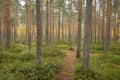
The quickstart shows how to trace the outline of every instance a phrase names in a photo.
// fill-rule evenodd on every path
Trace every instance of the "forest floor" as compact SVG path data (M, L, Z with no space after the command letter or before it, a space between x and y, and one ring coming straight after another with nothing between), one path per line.
M73 67L75 60L76 48L75 46L74 50L67 50L63 51L67 54L66 55L63 59L64 65L63 69L58 75L58 80L72 80L71 75L72 77Z
M84 72L82 69L81 59L76 59L76 46L75 44L72 51L72 49L70 50L69 46L67 43L63 42L61 42L61 44L54 43L53 47L51 48L46 48L44 44L42 46L42 66L41 64L39 71L38 68L37 68L35 63L36 61L36 43L34 42L32 43L32 47L30 52L28 52L28 47L27 43L23 43L19 42L20 43L12 44L10 49L6 49L4 44L1 44L0 47L0 80L28 80L33 79L31 80L36 80L36 74L38 74L38 71L41 78L41 80L56 80L56 76L57 78L57 80L76 80L80 79L81 80L81 78L85 80L120 80L120 42L115 43L111 43L110 46L109 50L106 55L102 52L101 43L91 44L90 51L90 69L88 72ZM57 76L54 75L58 74L57 75ZM47 70L47 74L46 72Z
M62 71L58 74L57 78L59 78L56 80L72 80L72 76L71 78L73 71L73 66L76 59L76 52L77 48L75 47L74 46L73 50L64 50L64 51L66 55L63 59L64 66ZM95 53L91 53L90 56L94 56L92 57L99 55Z

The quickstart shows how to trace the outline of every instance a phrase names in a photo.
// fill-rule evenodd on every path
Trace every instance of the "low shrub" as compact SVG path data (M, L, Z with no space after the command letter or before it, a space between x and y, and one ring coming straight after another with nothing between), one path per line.
M68 50L74 51L74 48L70 47L69 46Z
M91 44L90 51L92 53L101 53L102 51L102 45L98 43L94 44Z
M112 53L108 53L106 54L102 54L99 56L98 57L98 61L102 63L110 63L120 65L120 56L111 54Z
M3 62L10 62L14 61L15 58L16 60L16 56L11 54L12 53L10 53L6 51L2 52L0 52L0 63Z
M111 52L113 54L120 55L120 43L111 43L109 50L109 52Z
M63 49L64 50L69 48L69 46L65 44L56 44L58 45L53 45L53 47L58 47L56 48Z
M20 46L14 45L12 45L10 49L6 49L4 50L14 54L15 52L17 54L23 51L23 50Z
M88 71L83 71L82 68L80 61L77 61L74 66L73 79L74 80L119 80L120 78L119 73L120 75L120 56L113 54L109 53L105 54L100 53L102 54L99 54L96 56L91 57L90 60L90 65L91 63L90 68L90 70Z
M42 54L43 57L52 57L65 56L65 53L60 50L57 48L45 48L41 51L43 51Z
M72 74L73 80L95 80L96 78L96 73L93 71L92 70L86 71L82 69L82 65L78 62L81 60L79 60L75 63L74 67L73 76Z
M38 80L36 79L45 80L56 80L56 75L60 68L60 66L54 63L46 63L48 64L44 64L38 67L32 66L20 67L16 72L24 75L25 79L23 80Z
M20 61L29 61L35 59L35 55L31 54L33 53L27 52L25 52L21 54L18 56L18 59L20 59Z

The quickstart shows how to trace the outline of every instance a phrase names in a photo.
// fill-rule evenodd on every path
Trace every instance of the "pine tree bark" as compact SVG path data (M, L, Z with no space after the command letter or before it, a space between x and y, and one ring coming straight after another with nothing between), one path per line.
M60 40L60 0L59 1L59 13L58 20L59 18L58 23L58 44Z
M41 10L40 5L40 1L42 0L36 0L36 17L37 31L37 65L40 65L41 63L41 55L42 51L41 53L42 40L42 21L41 16L41 12L40 8Z
M29 32L29 17L28 14L29 16L28 4L28 0L26 0L26 39L28 42Z
M54 23L54 19L53 19L53 32L52 32L53 34L52 34L52 41L54 41L55 40L55 28L54 25L56 24ZM54 16L54 15L53 15ZM54 17L53 18L54 18Z
M98 27L98 41L100 44L101 36L101 1L99 0L99 7L98 20L98 24L99 22Z
M33 5L32 9L32 25L33 23L32 32L32 40L35 40L35 20L34 22L35 15L34 14L35 10ZM32 4L35 5L35 1L31 1L34 3Z
M52 0L50 0L50 44L51 46L52 38Z
M3 21L3 25L4 23L3 30L3 38L5 42L6 40L6 9L5 4L5 0L3 2L4 9L3 12L4 10L3 14L4 12L3 16L4 14Z
M83 70L89 70L90 64L89 55L90 41L90 29L92 25L91 23L92 19L92 0L87 0L86 9L86 18L85 27L85 31L83 32L85 32L84 36L84 40L83 53L82 64Z
M69 11L68 16L68 39L70 48L72 48L72 44L71 31L71 0L69 0L69 2L68 6L69 10L67 11Z
M80 54L81 50L80 47L81 49L81 28L82 16L82 0L79 0L78 3L78 7L79 5L78 10L78 32L77 37L78 35L77 44L77 53L76 58L80 58Z
M120 27L120 20L119 22L120 18L120 10L118 8L118 11L117 16L118 14L117 21L118 21L117 24L117 40L119 40L120 39L120 35L119 37L120 33L120 29L119 31Z
M53 3L52 9L53 7L52 11L53 10L52 12L53 16L53 22L52 20L53 24L53 30L52 39L54 42L55 35L55 31L54 24L55 26L54 15L54 0L53 0L52 5Z
M64 10L62 6L62 40L64 40Z
M102 34L101 32L102 38L102 50L105 51L105 47L106 49L105 44L105 0L102 0Z
M6 48L10 48L10 1L9 0L5 0L5 13L6 25Z
M49 41L48 43L49 39L48 41L49 37L48 33L49 29L49 23L48 22L49 18L49 14L48 11L49 13L48 8L48 0L46 2L46 44L47 48L49 45Z
M29 0L30 4L29 9L29 43L28 41L29 47L29 52L31 49L31 34L32 22L32 4L31 0Z
M18 24L17 26L18 22L18 7L17 3L18 5L18 0L14 0L16 5L15 4L14 16L14 42L16 42L17 36L17 28Z
M94 10L94 41L96 44L96 33L97 35L96 30L96 0L95 0L94 5L95 3Z
M114 0L114 41L118 40L117 39L117 16L116 18L117 12L117 0Z
M106 53L107 52L109 47L110 41L110 18L111 12L110 14L111 9L110 11L111 7L110 8L111 4L110 6L110 0L107 0L107 16L106 29L106 45L105 43L106 47L105 45L106 49Z
M2 4L1 0L0 1L0 5L1 3L0 8L0 16L1 14L0 19L0 45L2 42L2 12L3 8L2 10Z
M1 16L0 18L0 45L2 42L2 27L1 20Z

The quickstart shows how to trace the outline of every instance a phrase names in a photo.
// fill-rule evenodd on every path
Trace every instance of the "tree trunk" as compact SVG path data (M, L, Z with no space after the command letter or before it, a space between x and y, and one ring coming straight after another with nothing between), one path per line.
M50 45L51 47L52 39L52 0L50 0Z
M118 40L117 39L117 16L116 18L117 12L117 0L114 0L114 41Z
M92 0L87 0L86 9L86 17L85 28L84 41L83 51L83 55L82 62L83 70L89 70L89 62L90 64L89 55L90 41L90 29L92 25L91 23L92 19Z
M60 0L59 1L59 13L58 20L59 18L58 23L58 44L60 40Z
M31 34L32 22L32 5L31 0L29 0L30 4L29 9L29 14L30 12L29 17L29 43L28 41L29 47L29 52L31 48Z
M108 50L108 49L110 42L110 14L111 16L110 11L111 7L110 6L110 0L107 0L107 16L106 29L106 47L105 45L106 49L106 53Z
M35 40L35 22L36 21L32 20L33 24L32 35L32 39ZM34 6L32 10L34 11L32 11L33 13L32 15L34 20L35 17L34 12L35 11L34 8ZM34 0L33 3L35 4Z
M1 16L0 18L0 45L2 42L2 27L1 20Z
M116 24L117 28L117 32L116 37L117 37L117 41L119 40L119 36L118 38L119 34L119 22L118 22L120 18L119 15L120 17L119 13L119 9L120 11L119 6L120 8L118 0L115 1L117 1L116 4L116 8L117 12L116 13L117 17Z
M42 39L42 23L41 25L42 21L41 16L41 12L40 8L41 10L40 5L40 0L36 0L36 17L37 31L37 65L39 66L41 63L41 53Z
M99 22L98 27L98 41L100 44L101 36L101 1L99 0L99 7L98 20L98 24Z
M28 0L26 0L26 39L28 42L29 30L29 15L28 17L29 13L28 10L29 12L28 7Z
M16 5L15 7L14 14L14 42L16 42L17 36L17 30L18 24L17 26L18 18L17 20L18 16L18 7L17 3L18 5L18 0L14 0Z
M68 32L69 44L70 48L72 48L72 44L71 31L71 0L69 0L69 5L68 9L69 7L68 19Z
M49 29L48 27L49 27L48 21L49 19L48 6L48 0L46 2L46 46L48 47L49 46L49 42L48 41L49 37L48 33Z
M95 3L94 10L94 40L96 44L96 33L97 35L96 30L96 0L95 1L94 5Z
M3 38L5 42L6 40L6 9L5 4L5 0L4 0L3 4L4 2L4 10L3 14L4 12L3 16L4 14L3 21L3 26L4 24L3 29Z
M81 50L80 47L81 49L81 25L82 19L81 21L82 17L82 0L79 0L78 3L78 7L79 5L78 10L78 33L77 37L78 35L77 44L77 53L76 58L80 58L80 54Z
M73 21L73 40L77 40L75 38L75 21Z
M119 34L120 36L120 30L119 32L120 26L120 9L118 9L118 11L117 15L118 13L117 22L118 20L117 25L117 40L119 40L120 38Z
M6 25L6 48L10 48L10 1L9 0L5 0L5 13Z
M64 10L62 6L62 40L64 40Z
M52 1L53 7L52 5L53 10L52 8L53 12L52 10L53 18L53 22L52 20L53 24L53 33L52 31L53 35L52 33L52 39L54 42L54 36L55 38L54 34L55 36L55 31L54 24L55 26L54 17L54 0Z
M2 7L2 1L0 0L0 5L1 3L0 8L0 45L2 42L2 13L3 7L2 9L3 5Z
M102 0L102 48L104 52L105 50L106 47L105 46L105 2L106 1Z

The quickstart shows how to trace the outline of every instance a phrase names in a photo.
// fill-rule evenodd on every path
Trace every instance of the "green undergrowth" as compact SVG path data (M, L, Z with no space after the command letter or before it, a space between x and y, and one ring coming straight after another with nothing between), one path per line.
M69 45L68 41L61 41L58 43L59 42L55 42L51 45L54 47L64 50L68 49L69 51L70 49L70 43ZM72 43L72 47L76 46L76 42L74 40ZM72 50L74 49L72 48L71 48Z
M120 41L118 42L111 42L108 48L108 52L112 53L113 54L120 55ZM92 43L90 47L90 53L103 53L102 48L102 44L100 43Z
M38 78L42 80L56 80L56 75L60 68L61 69L60 65L61 67L61 65L57 63L47 63L40 65L42 66L37 67L33 64L35 63L30 62L26 63L28 62L24 63L16 61L19 63L8 64L4 64L6 65L2 66L0 72L1 70L0 75L0 80L37 80Z
M10 49L5 49L5 46L4 45L0 45L0 80L39 80L37 79L44 80L56 80L56 74L62 69L63 65L62 59L65 55L65 53L60 50L59 49L54 47L50 48L42 47L42 57L41 55L42 60L42 64L38 67L36 67L36 49L35 45L37 44L33 43L32 42L32 47L30 52L28 52L28 46L25 44L17 43L13 45L12 44Z
M120 71L120 56L118 56L111 54L106 55L102 54L100 54L98 55L95 57L93 57L89 60L91 60L90 63L90 70L88 71L83 71L82 68L80 60L78 61L76 61L74 68L73 79L76 80L120 80L120 75L119 77Z
M74 51L74 48L69 47L68 50Z
M65 56L65 53L60 50L61 49L55 48L43 48L42 51L43 51L42 55L45 57L53 57L60 56L58 57L63 56L61 57Z
M73 80L97 80L96 77L97 74L95 74L97 73L92 70L91 69L87 71L86 69L86 71L82 69L81 59L77 59L73 67L74 71L73 70L73 75L72 76ZM99 80L99 79L98 78L98 80Z
M113 54L120 55L120 40L119 42L113 43L110 44L109 51L110 52Z
M94 56L91 56L90 59L90 70L88 71L83 71L82 67L81 60L76 60L75 64L74 65L73 80L120 80L120 56L119 54L120 50L119 52L120 48L120 44L118 43L112 43L111 45L110 43L110 47L109 50L106 54L101 52L99 49L100 49L101 48L97 45L96 45L97 47L94 46L94 48L96 48L98 47L99 48L97 49L92 49L92 50L97 52L98 51L99 53L100 54L95 53L98 55Z
M90 53L101 53L102 51L102 45L99 43L93 43L92 45L91 43L90 49Z

